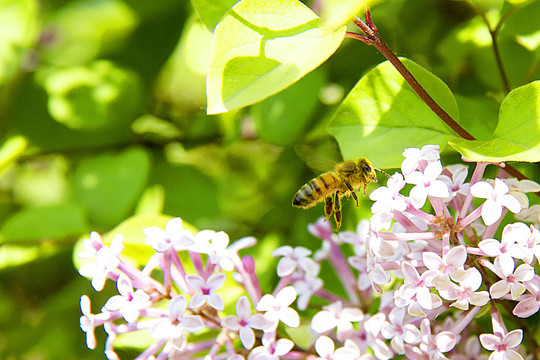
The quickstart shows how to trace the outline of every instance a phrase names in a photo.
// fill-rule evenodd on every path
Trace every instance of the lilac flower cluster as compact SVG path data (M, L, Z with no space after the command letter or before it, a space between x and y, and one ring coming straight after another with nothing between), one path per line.
M107 278L116 282L119 294L109 299L98 314L91 314L89 297L81 297L81 328L86 332L88 348L96 348L94 329L102 325L109 336L104 349L108 359L116 359L115 342L118 336L137 331L145 331L153 341L136 359L225 359L229 360L322 359L391 359L400 355L410 359L488 359L524 359L528 353L522 342L524 329L507 330L519 326L519 320L535 314L540 308L540 278L534 268L540 261L539 207L529 205L526 192L539 191L540 186L534 182L511 179L482 180L487 164L479 162L467 184L468 169L465 165L442 166L438 147L429 145L419 149L406 149L400 173L394 174L387 183L371 193L373 218L359 222L356 232L345 231L335 234L329 222L321 219L307 229L322 242L322 248L314 253L303 247L282 246L274 251L273 256L279 258L277 272L280 280L272 294L263 294L256 274L254 259L249 256L240 257L239 250L255 245L255 238L245 238L230 244L228 234L206 230L194 234L184 228L180 218L171 219L163 230L156 227L145 228L146 243L156 251L142 270L134 267L120 257L123 247L120 235L107 247L96 232L83 242L86 249L79 257L96 259L80 268L80 275L91 277L94 290L101 291ZM330 263L343 288L342 297L324 289L320 273L323 260ZM245 290L235 296L236 314L229 314L221 294L231 295L223 286L229 276ZM305 331L312 341L307 345L295 344L283 327L298 327L301 322L299 312L311 328ZM521 222L504 224L503 219L508 210ZM475 322L479 317L491 319L491 331ZM311 300L315 296L328 304L318 309ZM533 338L528 345L530 355L536 351ZM408 183L410 189L408 197L400 193ZM213 335L196 337L201 331ZM494 238L502 226L500 240Z

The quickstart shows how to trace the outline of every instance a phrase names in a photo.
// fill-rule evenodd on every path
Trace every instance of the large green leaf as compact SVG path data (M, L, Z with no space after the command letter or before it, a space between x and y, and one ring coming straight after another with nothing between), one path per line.
M314 71L305 77L292 86L281 92L267 99L252 106L251 111L258 136L274 144L281 145L288 145L295 141L305 128L307 124L310 120L310 116L319 100L319 93L324 84L324 75L319 71Z
M0 232L0 243L23 242L27 244L32 242L39 243L46 239L57 239L77 235L87 230L87 223L80 205L70 204L63 204L59 205L38 207L28 207L16 213L6 221Z
M345 34L345 26L335 31L323 28L322 20L307 7L297 0L278 0L267 2L255 0L242 0L231 9L217 26L214 34L210 67L207 79L207 88L208 114L220 113L252 104L284 89L324 62L340 46Z
M131 148L117 155L105 154L83 160L76 171L74 178L74 191L79 204L86 208L95 225L112 226L117 224L128 215L133 208L145 185L149 174L150 160L148 154L140 148Z
M502 104L499 113L499 122L491 140L487 141L456 139L451 140L449 144L469 159L475 161L500 162L505 161L515 161L536 162L540 161L540 81L536 81L518 88L509 93Z
M384 62L372 70L359 81L340 106L332 120L329 131L339 143L344 159L366 156L378 167L383 168L400 167L403 149L409 147L420 147L426 144L437 144L444 148L448 140L456 136L453 132L420 98L389 62ZM403 63L438 104L457 121L459 117L458 107L451 91L439 78L415 63L407 59L400 59Z

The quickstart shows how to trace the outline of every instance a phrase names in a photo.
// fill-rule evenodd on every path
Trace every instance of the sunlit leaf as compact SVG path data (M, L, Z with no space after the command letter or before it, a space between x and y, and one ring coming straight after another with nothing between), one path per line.
M255 0L242 0L231 9L217 26L214 35L210 68L207 78L207 88L208 114L221 113L255 103L291 85L326 60L340 46L345 34L345 26L336 31L324 29L322 20L301 2L294 0L279 0L268 2L262 2Z
M0 172L15 161L16 161L26 148L28 144L27 139L21 136L12 136L5 141L0 147Z
M361 16L367 5L373 6L376 3L381 2L381 0L376 1L370 0L328 0L323 2L321 17L325 22L326 25L333 28L349 23L354 15Z
M421 99L389 62L384 62L372 70L359 81L339 107L329 128L329 132L337 139L344 159L355 158L363 156L367 157L379 168L400 167L403 149L409 147L420 147L426 144L439 144L443 150L448 140L456 136L453 132ZM441 80L431 73L408 59L400 59L438 104L458 122L459 116L458 107L451 91Z
M197 13L208 30L213 31L215 27L219 21L225 14L238 0L190 0Z
M474 161L485 161L492 162L513 161L536 162L540 161L540 101L540 81L536 81L516 89L509 93L502 104L499 113L499 122L491 140L487 141L470 141L462 139L454 139L450 141L451 145L467 158Z

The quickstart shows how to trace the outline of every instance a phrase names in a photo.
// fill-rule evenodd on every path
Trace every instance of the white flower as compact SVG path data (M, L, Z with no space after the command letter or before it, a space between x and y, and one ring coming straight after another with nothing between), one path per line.
M255 335L252 329L263 330L268 325L266 320L262 314L251 314L251 308L249 300L246 296L242 296L237 300L236 309L237 316L229 315L222 320L222 325L233 331L239 331L240 339L244 347L249 350L253 347L255 340Z
M194 243L192 231L183 229L183 224L181 218L173 218L167 222L164 230L158 227L154 226L143 229L143 232L146 237L145 243L151 246L157 252L165 252L172 248L177 251L182 250L187 246L191 245Z
M353 360L358 359L360 355L360 351L356 345L351 340L347 340L344 347L336 349L333 341L328 337L323 335L318 338L315 344L315 351L321 356L317 359L324 360Z
M295 281L293 285L298 295L297 305L299 310L306 310L309 304L309 301L312 295L314 294L323 287L323 282L320 278L311 276L306 274L301 280Z
M266 333L263 335L262 342L263 346L259 346L251 351L248 356L248 360L279 360L281 356L285 355L293 348L294 344L291 340L287 339L280 339L276 341L274 333Z
M403 175L396 173L389 178L386 186L381 186L373 191L369 196L371 200L376 201L371 207L371 212L374 214L381 212L404 211L407 205L405 198L400 192L406 184L403 178Z
M286 325L292 327L298 327L300 323L300 319L298 313L293 309L289 307L294 301L296 297L296 291L293 286L287 286L277 293L276 297L269 294L264 295L259 301L256 307L257 311L265 311L264 315L271 325L264 331L275 331L280 320Z
M433 285L439 290L447 288L450 284L450 278L457 281L464 270L464 264L467 259L467 254L465 246L458 246L450 249L447 254L442 257L442 258L435 253L426 251L422 253L422 256L424 264L428 269L433 271L434 276L432 280Z
M442 171L442 166L439 160L428 164L423 172L419 171L415 171L407 175L406 178L407 183L413 184L417 185L410 191L409 196L410 200L413 206L417 209L421 208L425 203L428 196L442 198L446 198L450 196L448 188L444 182L437 179Z
M441 148L437 145L424 145L421 149L415 148L408 148L403 151L403 155L405 158L402 163L401 168L403 174L407 175L414 171L418 169L423 170L428 163L439 160L440 158L439 149Z
M119 311L123 318L129 323L135 322L138 318L141 310L150 306L151 304L149 295L141 290L136 290L134 293L130 279L125 275L123 274L119 276L117 283L117 288L120 295L113 296L104 305L105 309L112 311Z
M415 326L405 321L405 308L399 308L395 307L388 316L389 322L384 323L381 329L381 335L387 339L391 339L391 345L394 351L395 351L399 354L405 354L404 343L413 344L417 343L420 340L421 336L420 330Z
M86 333L86 344L89 349L95 349L96 345L96 340L94 332L96 325L95 319L95 315L91 313L90 299L87 295L83 295L80 300L80 306L83 316L80 317L80 326L82 330Z
M349 337L354 330L351 322L360 322L364 317L363 312L357 308L343 308L342 303L339 301L323 307L323 310L319 312L313 317L311 325L313 330L319 333L323 333L337 327L337 338L342 341Z
M108 274L117 268L120 263L119 254L124 250L123 242L123 238L121 235L117 235L112 241L110 247L103 245L96 253L95 258L96 262L84 264L79 270L79 274L86 277L92 277L91 285L97 291L102 291Z
M514 213L519 213L521 210L521 206L518 200L513 196L508 194L510 188L501 180L496 177L494 188L488 181L481 181L476 183L470 187L470 191L473 196L479 198L485 198L486 200L482 205L481 215L486 225L491 225L498 221L501 218L503 206L507 208Z
M296 268L300 268L309 275L313 276L317 276L320 269L320 265L310 258L311 251L305 248L300 246L293 248L290 246L283 246L274 250L272 254L273 257L284 256L278 261L277 271L278 277L283 277L292 274Z
M484 306L489 300L489 295L487 291L475 292L482 284L482 277L479 271L475 268L469 268L464 273L459 282L459 286L451 282L447 288L439 290L439 294L445 299L450 300L457 300L450 305L451 306L458 308L462 310L469 310L469 303L476 306Z
M493 351L489 359L492 360L523 360L523 357L516 351L512 349L515 348L521 343L523 336L523 330L517 329L508 333L503 336L498 334L497 335L491 334L481 334L479 337L481 343L484 348L490 351Z
M173 348L180 351L184 346L186 341L184 331L193 332L199 332L204 326L202 321L198 316L190 315L183 315L187 307L187 301L183 295L178 295L171 299L169 302L167 310L167 316L154 321L154 322L148 329L150 337L151 336L158 339L166 339L171 344Z
M190 308L197 308L207 303L216 310L223 311L224 305L222 298L214 292L218 289L225 283L226 275L222 273L215 273L210 275L206 281L199 275L186 275L186 281L190 287L197 291L191 298L190 303Z
M445 202L448 202L458 194L466 196L469 190L469 183L465 183L468 171L467 167L463 165L454 165L456 166L446 168L452 173L452 178L445 175L441 175L437 178L446 184L450 192L450 196L444 199Z
M502 280L497 282L490 287L490 293L493 298L500 298L510 292L513 300L517 299L527 289L523 283L532 280L534 276L534 268L527 264L521 264L514 272L514 267L513 262L510 274L507 274L507 270L503 270L500 258L496 258L494 264L494 266L490 269L495 272Z

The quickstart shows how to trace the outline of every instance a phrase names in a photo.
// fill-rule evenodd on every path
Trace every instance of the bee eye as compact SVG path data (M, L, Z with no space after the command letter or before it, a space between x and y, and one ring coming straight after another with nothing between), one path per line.
M372 170L371 169L369 165L365 164L364 166L363 164L363 169L368 172Z

